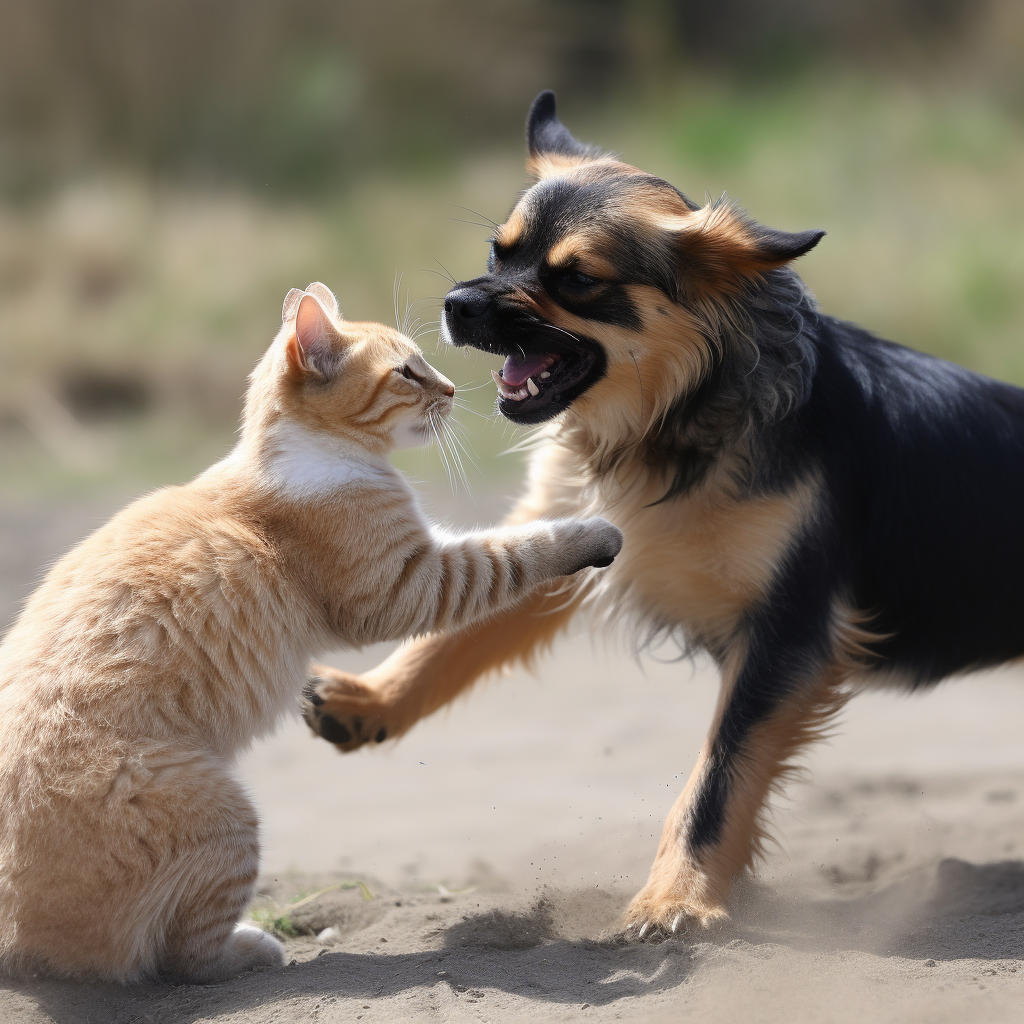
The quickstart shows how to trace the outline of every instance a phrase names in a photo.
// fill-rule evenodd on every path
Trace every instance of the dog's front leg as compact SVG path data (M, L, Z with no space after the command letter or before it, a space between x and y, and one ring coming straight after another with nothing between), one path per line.
M625 924L627 936L654 939L674 934L705 932L728 919L728 900L733 880L760 854L764 835L762 818L768 796L784 779L793 757L817 735L846 700L842 685L846 675L841 666L803 652L759 649L753 653L746 640L724 665L721 691L714 722L686 788L669 813L648 881L627 909Z

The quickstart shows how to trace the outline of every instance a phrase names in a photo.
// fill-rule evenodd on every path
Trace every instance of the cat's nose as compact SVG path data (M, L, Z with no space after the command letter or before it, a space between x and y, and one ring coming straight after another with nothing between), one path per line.
M442 387L442 392L445 396L450 398L454 397L456 390L454 386L451 382L446 382Z
M445 313L462 321L476 320L486 312L491 302L491 296L479 289L468 287L453 289L446 297L444 307Z

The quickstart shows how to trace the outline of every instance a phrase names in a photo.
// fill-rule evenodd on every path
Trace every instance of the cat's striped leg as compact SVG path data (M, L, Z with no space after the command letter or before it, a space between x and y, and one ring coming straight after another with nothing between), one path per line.
M285 961L282 943L253 924L238 923L255 890L259 858L258 823L255 811L240 785L225 771L214 771L204 779L203 793L192 787L190 812L183 824L176 861L165 873L165 885L173 886L180 894L164 933L158 967L160 975L169 980L188 983L208 983L224 980L254 969L281 967Z
M380 742L400 736L420 720L454 699L483 675L518 661L529 663L566 626L584 598L580 584L559 579L538 589L518 606L458 632L445 635L437 634L406 643L376 668L360 677L324 666L313 665L314 674L304 692L304 717L314 732L348 752L368 742Z

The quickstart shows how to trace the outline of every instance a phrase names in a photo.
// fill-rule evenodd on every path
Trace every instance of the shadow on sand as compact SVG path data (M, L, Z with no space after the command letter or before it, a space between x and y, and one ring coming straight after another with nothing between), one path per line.
M680 939L656 944L625 944L617 939L567 938L567 908L583 906L584 893L553 894L520 913L496 909L465 916L440 930L441 947L403 954L324 952L314 958L277 971L247 976L215 986L131 987L34 981L20 983L15 989L38 1008L40 1020L50 1019L61 1024L131 1024L148 1021L172 1024L237 1012L299 997L365 1001L417 989L437 989L469 1002L485 999L485 989L498 990L540 1003L598 1006L682 985L718 948L748 944L820 950L856 950L878 955L940 960L973 958L1000 959L1024 957L1024 861L978 864L948 860L875 891L845 899L791 898L753 881L738 891L732 924L711 942ZM607 925L620 907L605 894L599 898ZM992 927L994 915L1000 915L1000 928Z

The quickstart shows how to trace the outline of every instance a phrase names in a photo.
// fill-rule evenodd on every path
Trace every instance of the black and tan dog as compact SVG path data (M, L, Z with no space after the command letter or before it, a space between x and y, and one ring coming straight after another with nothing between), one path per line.
M554 96L544 92L529 112L529 170L536 180L495 235L486 275L454 287L445 302L444 333L451 342L507 356L496 377L500 412L515 423L549 424L531 465L528 488L511 519L602 514L622 528L626 542L612 569L570 594L538 593L517 611L463 633L415 640L362 679L327 670L311 685L308 718L320 734L348 750L380 734L396 737L489 671L532 654L561 629L584 600L610 616L624 616L643 639L669 634L711 654L722 671L721 694L711 729L689 783L669 815L649 879L628 910L627 928L641 937L709 926L725 917L731 882L760 852L764 804L802 746L814 738L853 689L876 685L921 689L947 676L1024 655L1024 392L885 341L822 314L788 263L817 244L822 232L792 234L765 228L722 202L699 207L670 184L577 142L555 117Z

